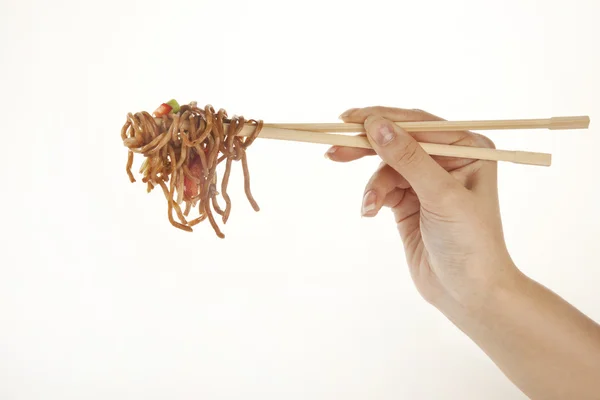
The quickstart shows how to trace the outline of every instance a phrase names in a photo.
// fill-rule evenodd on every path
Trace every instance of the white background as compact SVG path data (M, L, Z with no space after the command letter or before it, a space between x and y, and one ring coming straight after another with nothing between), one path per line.
M166 202L159 190L147 195L142 183L130 184L125 172L126 152L119 135L128 111L151 110L169 98L226 108L231 113L272 122L334 122L345 108L378 105L425 109L449 119L533 118L560 115L590 115L593 123L588 131L525 131L489 133L498 148L553 152L552 168L501 164L499 172L502 209L508 245L520 268L560 294L595 320L600 320L600 227L598 162L600 85L599 28L600 4L597 0L411 1L147 1L3 0L0 4L0 105L3 112L1 174L3 186L0 226L0 399L41 399L482 399L524 398L471 341L419 297L410 280L393 220L387 210L374 220L360 218L361 195L366 182L378 162L374 157L351 164L334 164L322 158L327 146L258 140L249 151L253 193L263 210L255 214L244 197L239 164L230 183L234 209L220 241L206 223L190 234L171 228L166 217Z

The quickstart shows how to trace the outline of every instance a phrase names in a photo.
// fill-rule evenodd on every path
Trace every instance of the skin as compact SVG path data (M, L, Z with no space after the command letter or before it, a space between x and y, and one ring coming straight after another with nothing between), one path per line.
M522 273L511 259L504 238L499 206L496 162L429 156L417 143L424 142L494 148L492 141L481 135L470 132L424 132L409 134L391 122L437 120L442 119L425 111L380 107L347 110L340 118L345 122L364 124L367 137L374 150L333 147L325 154L331 161L348 162L370 155L378 155L383 161L366 185L362 206L362 215L374 218L383 206L392 208L411 276L420 294L475 342L516 386L532 399L600 399L600 326L550 290Z

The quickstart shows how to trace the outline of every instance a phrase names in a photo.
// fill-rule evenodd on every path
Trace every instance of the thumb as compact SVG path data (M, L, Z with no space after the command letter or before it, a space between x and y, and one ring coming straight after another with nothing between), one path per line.
M465 188L433 159L430 155L426 153L416 140L404 130L392 122L384 118L376 116L369 116L364 123L368 138L373 148L383 161L395 170L406 179L413 189L421 202L434 203L440 201L440 195L449 190L460 190Z

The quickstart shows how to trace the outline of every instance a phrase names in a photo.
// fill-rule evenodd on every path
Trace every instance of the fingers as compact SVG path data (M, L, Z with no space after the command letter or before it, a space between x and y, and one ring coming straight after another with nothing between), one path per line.
M369 115L379 116L394 122L409 122L432 121L442 121L445 119L425 111L416 109L405 109L377 106L375 107L369 107L358 109L351 109L346 112L343 118L344 122L363 123ZM408 132L419 142L435 143L444 144L452 144L463 145L462 142L471 140L469 137L473 134L467 131L444 131L440 132Z
M378 107L357 108L349 109L340 115L340 119L347 123L363 123L366 118L370 115L378 115L393 121L412 121L435 120L441 120L441 118L420 110L408 110L404 109L378 106ZM342 162L347 162L356 160L367 156L376 154L373 150L333 146L326 152L325 156L333 161ZM365 136L365 134L361 134L358 136Z
M364 121L367 137L373 148L383 161L406 179L417 195L422 204L429 203L433 204L439 201L439 194L451 190L465 190L465 188L431 157L423 149L415 139L402 129L387 119L377 116L370 116Z
M376 106L377 107L356 108L350 109L343 113L340 117L344 122L351 123L363 123L369 115L373 115L380 116L395 122L413 122L422 121L443 120L442 118L427 112L415 109L406 109ZM469 132L462 131L454 132L416 132L411 134L418 142L424 142L446 144L456 144L468 137ZM371 150L332 146L324 156L334 161L341 162L346 162L356 160L366 156L376 154ZM441 160L445 163L447 160Z
M384 206L392 208L399 232L404 240L419 224L419 219L420 203L418 198L412 190L408 189L404 189L396 188L385 197Z
M431 156L435 160L454 176L461 183L470 190L473 184L473 178L476 171L479 171L485 162L472 159L459 158L453 157ZM452 144L460 146L477 147L494 147L493 143L486 137L482 135L470 132L465 132L468 134L464 138Z
M420 203L418 198L415 193L409 190L404 190L403 196L400 202L396 203L393 209L395 220L398 226L399 231L403 239L404 239L411 230L415 221L418 225L418 217L416 221L411 220L413 216L419 214L420 208Z
M369 115L376 115L387 119L391 121L400 122L400 121L413 122L423 121L444 120L441 118L425 111L416 109L408 109L378 106L359 108L350 109L341 114L339 118L348 123L363 123Z
M390 166L383 164L372 176L365 189L365 194L363 200L362 215L366 217L375 217L383 206L392 208L399 231L403 237L412 230L415 222L412 217L419 214L420 208L420 201L410 187L409 183ZM418 217L416 222L418 225Z
M325 157L333 161L340 162L348 162L356 160L367 156L373 155L377 154L371 149L356 148L345 147L333 146L325 153ZM362 134L358 136L365 136L365 134Z
M384 205L394 207L393 201L397 198L397 203L401 201L401 197L389 197L393 193L398 189L406 189L410 187L407 181L392 168L384 163L379 168L373 175L367 184L364 193L361 214L366 217L374 217Z

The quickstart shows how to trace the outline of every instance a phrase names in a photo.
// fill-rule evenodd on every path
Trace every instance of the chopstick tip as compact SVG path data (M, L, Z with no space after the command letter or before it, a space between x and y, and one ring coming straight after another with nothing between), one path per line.
M588 129L590 124L590 116L575 116L573 117L554 117L550 119L550 129Z

